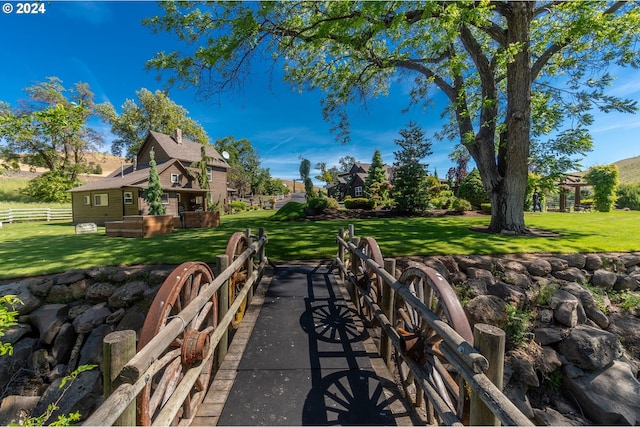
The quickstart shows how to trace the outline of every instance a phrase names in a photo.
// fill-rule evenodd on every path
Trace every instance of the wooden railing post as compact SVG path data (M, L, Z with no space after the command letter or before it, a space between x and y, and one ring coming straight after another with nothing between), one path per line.
M358 290L356 285L350 281L348 281L348 290L351 297L352 301L355 306L357 311L361 313L360 298L359 300ZM352 275L357 278L357 264L355 261L358 256L352 253L350 256L351 261L350 266ZM352 235L350 237L350 242L354 244L357 248L361 239ZM350 228L352 227L350 224Z
M263 244L258 251L258 263L262 263L266 257L266 244ZM263 227L260 227L259 230L258 234L260 241L265 235L265 231Z
M251 256L247 264L248 268L247 269L247 277L250 277L253 272L254 263L253 262L253 256ZM248 243L248 247L249 245L250 247L253 242L253 240L251 236L251 229L247 227L246 231L246 235ZM247 295L247 300L246 304L247 308L250 304L253 296L253 286L249 291Z
M338 258L340 262L340 266L344 266L345 256L345 249L339 242L338 244ZM339 274L340 282L343 286L344 284L344 273L342 269L343 268L339 268ZM344 239L344 228L339 228L338 235L339 239Z
M125 330L109 333L103 340L103 396L105 399L110 396L114 389L114 382L119 375L122 368L136 355L136 333L132 330ZM136 426L136 405L134 399L127 407L114 424L117 426Z
M220 322L227 313L229 306L229 281L227 280L220 286L218 293L218 321ZM216 370L219 368L227 353L229 342L229 333L227 328L220 341L216 350L216 356L215 360L216 364ZM216 259L216 266L218 275L229 266L229 257L226 255L218 255Z
M391 324L394 325L393 311L394 289L383 281L381 300L381 308ZM389 369L392 369L391 364L391 357L393 345L390 338L383 328L381 328L380 354ZM391 258L386 258L384 261L384 269L395 277L396 260Z
M503 386L504 363L505 343L505 333L502 329L486 324L474 324L474 346L489 362L487 371L484 373L494 385L502 392ZM501 424L499 420L487 406L483 403L478 394L472 391L470 403L470 425L497 426Z

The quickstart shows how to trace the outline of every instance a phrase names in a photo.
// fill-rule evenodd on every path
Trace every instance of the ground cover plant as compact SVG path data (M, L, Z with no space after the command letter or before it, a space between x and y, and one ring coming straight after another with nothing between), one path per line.
M75 234L72 223L25 223L5 224L0 231L0 279L47 274L87 267L147 264L178 264L185 261L199 261L214 263L217 255L222 254L231 235L250 227L255 234L263 226L268 236L267 256L274 261L317 259L331 259L337 251L335 238L339 228L347 229L349 224L355 224L356 235L373 237L377 240L385 258L414 255L531 253L548 252L554 253L627 252L640 251L640 236L633 232L640 220L640 211L618 211L607 213L554 213L532 214L527 216L527 226L558 233L559 237L506 236L473 231L469 228L488 226L489 216L408 217L309 221L272 221L272 210L257 210L222 217L220 227L205 229L178 229L169 235L145 239L106 237L102 226L96 234Z

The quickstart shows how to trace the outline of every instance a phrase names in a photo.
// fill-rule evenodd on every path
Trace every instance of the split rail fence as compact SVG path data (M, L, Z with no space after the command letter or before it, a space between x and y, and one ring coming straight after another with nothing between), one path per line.
M28 221L72 221L72 208L16 208L14 209L0 210L0 223L8 223Z

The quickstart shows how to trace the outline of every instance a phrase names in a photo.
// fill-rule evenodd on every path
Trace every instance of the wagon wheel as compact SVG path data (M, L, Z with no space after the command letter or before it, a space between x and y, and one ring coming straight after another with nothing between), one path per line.
M147 384L138 396L138 425L150 425L159 412L162 406L171 395L189 368L202 361L209 353L209 338L217 325L217 297L214 293L197 315L186 325L184 329L160 357L165 359L167 363ZM152 303L141 331L138 346L138 352L164 327L194 299L198 296L205 287L213 281L213 274L207 264L196 262L185 262L172 271L163 283ZM208 359L191 391L186 397L173 423L183 419L189 419L193 417L197 408L202 401L208 389L214 358L212 354Z
M229 280L229 306L235 301L236 297L241 291L247 281L249 272L250 264L254 261L250 256L241 267L232 274ZM229 240L226 250L226 254L229 259L229 263L234 262L240 254L242 254L249 246L249 242L247 236L241 232L235 232ZM240 305L231 322L231 327L237 329L244 316L247 305L247 298L245 297Z
M356 270L356 277L358 286L366 293L379 305L382 299L382 285L383 279L357 255L352 255ZM384 262L379 246L374 238L369 237L365 237L360 240L358 247L366 256L382 267ZM373 312L369 306L365 301L363 296L359 293L359 305L361 313L367 326L371 327L375 326L379 323Z
M439 348L442 339L417 312L397 294L395 309L396 326L401 336L402 353L424 366L434 388L461 420L466 416L465 400L468 400L462 378L443 356ZM412 263L408 269L404 271L399 280L402 284L428 308L442 320L446 322L462 337L473 345L473 336L469 323L453 289L449 284L437 271L421 264ZM399 377L407 397L417 406L422 406L424 397L422 388L418 385L403 356L396 351L396 361ZM427 414L429 422L433 422L434 409L428 401Z

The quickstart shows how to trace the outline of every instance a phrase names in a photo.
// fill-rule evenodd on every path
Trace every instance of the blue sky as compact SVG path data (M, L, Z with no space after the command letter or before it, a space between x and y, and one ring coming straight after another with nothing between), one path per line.
M156 81L156 72L144 70L145 62L160 50L171 51L181 47L168 33L155 35L140 23L143 18L157 15L161 11L155 2L99 2L79 1L61 2L45 2L46 13L38 15L18 15L14 9L12 13L0 13L0 40L4 41L0 55L0 100L16 106L16 100L25 97L24 88L45 80L49 76L58 76L69 89L77 82L87 82L95 93L97 102L109 101L118 111L126 99L135 99L135 91L144 87L152 91L163 88L163 82ZM222 97L216 104L198 102L191 90L172 89L169 95L172 100L187 109L190 116L204 127L212 141L229 135L250 140L261 158L262 166L270 169L272 176L284 179L299 178L300 156L309 159L313 167L318 162L326 162L328 166L338 165L338 158L350 155L363 162L370 162L375 149L379 149L385 162L392 165L397 147L393 142L409 121L414 120L430 135L441 126L439 108L424 111L417 108L405 114L400 113L407 105L406 93L401 84L394 85L388 97L370 101L366 108L357 105L352 108L352 142L346 145L336 142L329 125L322 120L319 92L295 93L277 77L271 81L266 70L254 75L242 92ZM598 115L591 129L595 144L594 150L581 162L585 168L598 164L605 164L640 155L640 147L637 136L640 129L640 115L612 114ZM609 93L640 100L640 70L624 70ZM451 163L447 156L455 142L433 141L433 153L427 160L430 172L436 169L440 177L444 177ZM108 124L97 122L92 125L104 134L108 142L111 137ZM108 144L103 151L109 152Z

